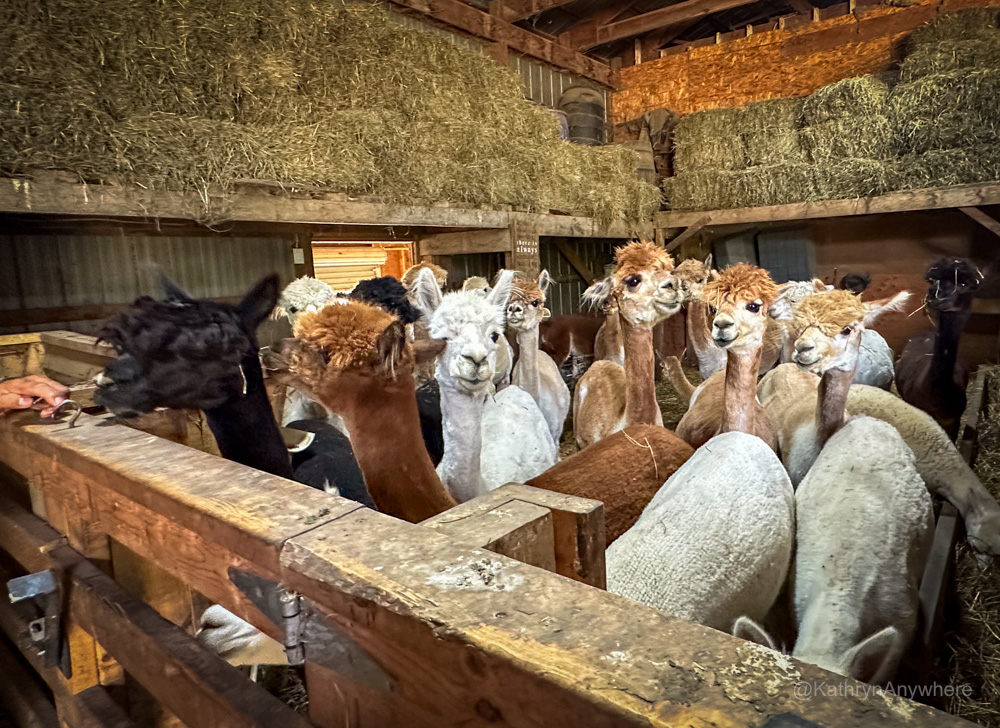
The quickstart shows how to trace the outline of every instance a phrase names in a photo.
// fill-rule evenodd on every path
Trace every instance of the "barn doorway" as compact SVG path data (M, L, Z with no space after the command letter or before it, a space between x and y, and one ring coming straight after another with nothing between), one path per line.
M330 241L318 240L312 242L314 276L330 285L336 292L350 291L360 280L389 275L400 279L405 270L413 264L413 246L412 242L388 241Z

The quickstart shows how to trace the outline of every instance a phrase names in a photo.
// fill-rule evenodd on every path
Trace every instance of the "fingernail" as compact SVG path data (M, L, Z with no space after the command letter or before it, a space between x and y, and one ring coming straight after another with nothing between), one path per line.
M31 398L25 397L21 397L18 401L18 405L24 407L30 406L33 401Z
M54 400L57 405L61 404L67 400L65 398L61 396L56 396Z

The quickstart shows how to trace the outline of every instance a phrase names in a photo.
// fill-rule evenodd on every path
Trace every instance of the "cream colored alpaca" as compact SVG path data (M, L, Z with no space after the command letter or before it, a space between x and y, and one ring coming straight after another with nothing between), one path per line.
M423 269L429 270L434 277L438 287L442 289L446 286L448 273L445 269L433 263L424 261L412 266L406 270L401 278L401 282L407 291L407 296L411 303L416 306L416 297L415 290L417 277ZM410 342L424 341L430 338L427 329L427 318L425 314L418 322L406 327ZM415 368L414 377L418 387L434 379L435 362L431 360L420 364Z
M510 384L514 359L513 348L504 336L497 344L496 367L493 379L495 391L499 391ZM474 276L463 281L462 291L476 291L485 296L492 290L486 277Z
M826 441L844 423L844 407L859 359L864 328L885 313L901 310L911 295L904 291L893 297L865 303L848 291L834 290L801 298L793 307L780 313L791 343L793 364L784 364L765 375L758 388L760 400L777 432L781 456L794 485L798 485L815 460ZM817 397L816 374L822 375Z
M648 242L629 244L616 250L616 269L612 275L587 289L583 298L595 305L609 305L616 311L623 335L625 358L624 366L605 360L595 362L578 382L574 397L574 426L577 444L581 449L631 425L638 424L662 425L663 420L655 395L653 340L653 326L681 309L671 276L674 261L666 251Z
M442 481L459 503L468 500L509 482L525 482L554 465L558 458L558 449L540 409L532 397L519 387L509 386L492 396L498 342L503 339L506 305L510 294L513 271L502 271L493 289L486 295L473 291L461 291L443 295L430 271L421 271L415 285L417 305L429 318L429 336L448 342L437 361L436 376L440 389L445 454L436 469Z
M695 448L699 447L720 432L734 429L758 435L774 451L777 440L766 414L755 398L757 381L768 318L766 313L777 294L777 288L766 272L758 267L743 263L727 268L703 288L702 297L714 311L712 335L714 344L727 352L727 368L714 374L695 389L690 400L690 407L677 426L676 433ZM750 418L724 428L726 421L735 417Z
M550 314L544 305L546 292L550 282L548 272L543 270L536 281L519 276L515 277L510 298L507 305L507 327L515 333L519 351L512 372L511 383L526 391L534 398L546 419L551 434L556 444L560 441L570 404L570 392L556 364L549 355L539 349L539 326Z

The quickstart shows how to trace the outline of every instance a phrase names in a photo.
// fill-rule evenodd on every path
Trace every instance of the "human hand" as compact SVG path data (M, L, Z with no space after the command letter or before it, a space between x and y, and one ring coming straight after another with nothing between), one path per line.
M40 410L42 417L50 417L57 406L61 404L68 399L70 392L68 388L43 376L34 375L0 382L0 415L8 410L25 409L30 408Z

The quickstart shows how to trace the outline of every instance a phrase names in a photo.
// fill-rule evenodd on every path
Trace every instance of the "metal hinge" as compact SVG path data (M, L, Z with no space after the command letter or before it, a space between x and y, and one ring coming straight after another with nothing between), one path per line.
M34 617L30 618L27 624L28 635L43 659L45 667L58 666L67 678L71 676L71 668L68 651L63 649L64 639L61 619L62 601L62 594L56 574L52 570L48 569L12 579L7 582L8 597L11 604L34 604Z

